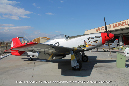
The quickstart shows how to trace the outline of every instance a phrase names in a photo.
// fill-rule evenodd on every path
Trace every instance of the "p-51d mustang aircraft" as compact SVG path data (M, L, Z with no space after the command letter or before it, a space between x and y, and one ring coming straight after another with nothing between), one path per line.
M84 51L90 50L102 45L106 43L105 42L110 40L110 39L114 38L114 34L106 32L102 33L99 33L87 35L83 35L71 37L66 37L65 35L61 35L57 36L52 39L47 41L44 43L33 43L35 42L26 43L22 44L19 39L18 37L12 39L11 49L8 51L11 51L11 54L17 56L26 55L30 55L30 59L32 59L31 56L33 55L37 55L39 59L49 59L47 60L53 59L57 59L62 58L69 54L71 54L71 65L73 69L77 70L81 69L82 66L81 61L88 61L88 57L84 54ZM80 48L76 48L80 45L86 45L86 48L84 49ZM105 27L106 31L108 30ZM36 52L38 52L38 56L37 54Z

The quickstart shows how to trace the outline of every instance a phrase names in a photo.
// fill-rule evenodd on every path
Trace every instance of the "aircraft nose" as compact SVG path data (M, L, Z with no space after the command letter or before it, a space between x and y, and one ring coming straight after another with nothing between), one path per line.
M105 41L108 41L112 39L113 37L114 39L114 34L110 33L109 32L109 37L107 34Z
M109 37L110 39L114 38L114 34L110 33L109 32Z
M114 34L110 33L109 34L105 33L101 33L102 40L102 44L105 44L105 42L111 40L113 37L114 39Z

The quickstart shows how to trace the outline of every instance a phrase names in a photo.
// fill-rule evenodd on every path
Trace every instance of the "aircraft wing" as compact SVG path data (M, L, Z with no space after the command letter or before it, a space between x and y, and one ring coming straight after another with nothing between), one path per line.
M79 48L72 48L60 46L57 46L45 44L37 44L33 46L28 47L30 46L26 47L21 47L11 49L13 50L23 51L30 52L39 52L38 58L41 59L46 59L50 58L50 57L53 53L53 57L54 55L56 57L55 60L57 57L56 56L60 55L61 56L70 54L70 51L73 50L79 51L83 51L83 49Z
M40 44L40 43L33 46L21 47L13 48L12 50L27 51L25 52L33 50L34 51L40 51L49 50L53 48L54 49L58 51L62 51L64 49L70 50L74 50L75 48L72 48L60 46L56 46L49 44L51 45L47 44ZM78 48L75 49L81 51L84 49Z

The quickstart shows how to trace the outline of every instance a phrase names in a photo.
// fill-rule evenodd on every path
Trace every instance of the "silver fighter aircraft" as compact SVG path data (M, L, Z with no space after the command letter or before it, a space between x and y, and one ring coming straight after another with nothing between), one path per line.
M44 43L36 43L32 42L28 43L21 43L18 37L12 39L11 49L8 51L11 51L11 54L17 56L25 55L29 55L30 56L30 60L32 60L31 56L35 55L40 59L46 59L50 60L55 59L64 58L66 55L71 54L71 64L72 68L76 70L80 70L82 66L81 61L87 62L88 60L88 56L85 55L84 51L90 50L102 45L106 43L105 42L110 40L110 39L114 38L114 34L107 32L102 32L104 33L99 33L86 35L82 35L71 37L65 37L67 36L62 34L57 36L56 36L49 40ZM85 48L77 47L84 44ZM105 26L105 30L107 31L107 29Z

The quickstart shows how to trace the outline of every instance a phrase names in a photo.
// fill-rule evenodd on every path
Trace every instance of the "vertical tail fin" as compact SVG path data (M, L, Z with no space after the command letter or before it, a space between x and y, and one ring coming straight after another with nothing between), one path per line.
M22 44L19 39L18 37L14 38L12 40L11 46L11 50L13 48L16 48L17 46ZM12 50L11 51L11 54L17 56L21 56L25 51Z
M21 45L21 43L18 37L12 39L11 48L17 47L17 45Z

